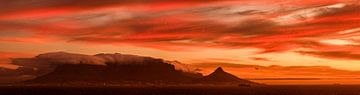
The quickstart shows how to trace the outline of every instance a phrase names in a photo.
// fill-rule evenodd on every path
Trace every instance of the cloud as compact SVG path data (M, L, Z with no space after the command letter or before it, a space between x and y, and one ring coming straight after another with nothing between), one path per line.
M254 60L259 61L272 61L270 59L258 57L253 57L250 59Z
M314 7L310 8L302 9L295 11L287 15L278 17L279 18L274 19L275 21L291 24L295 24L296 22L303 21L311 20L321 16L329 15L330 14L334 14L339 12L343 12L345 8L349 7L351 5L344 3L336 3L338 4L327 5L318 7Z
M13 64L9 64L11 63L11 59L13 58L26 57L30 56L31 54L24 53L10 52L1 52L0 50L0 68L9 69L16 69L20 67L18 66Z
M12 60L11 64L19 66L19 67L15 69L11 69L5 68L0 67L0 82L16 82L31 79L40 76L44 75L51 72L58 66L64 64L79 64L102 65L110 65L114 64L121 65L142 65L146 66L148 64L170 64L177 70L188 73L197 73L197 68L181 63L177 61L169 61L161 59L149 57L133 55L114 53L116 54L105 54L87 55L70 53L62 52L51 52L49 53L40 54L32 58L16 58Z
M26 71L28 70L24 71L26 70L22 68L15 69L17 70L13 69L9 69L0 67L0 83L9 83L18 82L31 79L35 78L35 74L36 74L34 71L30 72Z
M240 60L235 59L221 58L205 58L207 59L203 59L203 60L215 62L239 62Z
M175 66L175 68L178 68L178 70L182 70L181 68L186 67L184 66L177 67L177 65L185 65L185 64L175 61L169 61L161 59L143 56L132 55L116 53L112 54L104 54L104 53L93 55L76 54L72 53L62 52L51 52L49 53L40 54L32 58L18 58L13 60L12 64L28 67L32 65L31 67L37 66L39 65L44 66L44 64L52 66L52 65L71 64L84 64L97 65L118 64L122 64L127 65L125 64L140 65L149 64L154 61L155 63L156 59L164 64L171 64ZM184 68L184 70L188 71L192 70L189 68Z
M195 67L188 64L185 64L178 61L167 61L165 62L173 65L174 65L176 70L180 70L184 72L187 72L198 73L198 71L199 69Z
M142 4L168 2L202 2L217 1L215 0L200 0L192 1L172 0L150 0L152 1L146 0L106 0L94 2L95 1L89 0L76 1L70 0L59 0L55 1L51 0L39 0L35 1L21 0L13 0L11 1L1 1L0 4L3 8L0 11L0 13L6 13L17 12L23 10L32 10L41 9L60 8L70 8L89 9L99 7L103 7L115 5L127 5L132 4L130 5Z
M20 31L31 35L21 35L14 33L6 32L15 37L0 38L0 42L40 42L49 43L54 41L81 42L97 44L128 45L132 45L163 50L174 51L208 48L234 49L247 48L257 48L262 50L258 54L265 53L284 52L299 49L310 49L316 51L320 51L324 48L333 49L323 43L318 43L324 40L343 39L352 40L356 43L358 34L350 33L344 33L343 31L360 28L358 13L359 3L345 0L317 1L305 2L298 0L288 1L284 0L276 1L271 0L266 2L252 1L220 1L210 2L209 0L193 1L171 1L165 0L145 1L141 0L129 1L108 0L100 2L77 1L62 0L58 1L40 0L43 2L37 1L25 1L17 0L6 3L0 3L10 8L3 8L0 12L9 13L0 15L0 32L9 31ZM333 47L346 48L348 46L335 46ZM356 51L348 49L349 53Z
M85 64L102 65L106 65L104 59L93 56L87 55L78 54L74 54L63 52L53 52L55 53L51 53L41 54L35 57L36 60L42 60L46 61L50 63L59 64Z
M300 53L305 55L309 55L323 58L334 59L350 60L360 60L360 54L350 52L342 51L297 51Z

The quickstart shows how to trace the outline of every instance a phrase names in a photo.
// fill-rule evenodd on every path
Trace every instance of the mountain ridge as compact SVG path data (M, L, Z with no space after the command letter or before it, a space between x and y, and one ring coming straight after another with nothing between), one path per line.
M104 53L93 55L89 55L77 54L62 52L53 52L51 53L41 54L32 58L19 58L14 60L12 63L22 65L26 70L45 71L50 71L47 73L43 73L39 74L33 79L25 81L21 83L28 84L76 84L103 84L101 83L110 84L137 83L142 84L154 83L157 84L225 84L231 83L246 84L257 84L247 80L241 79L231 74L226 72L220 67L215 70L211 75L204 76L200 73L195 72L198 69L189 68L192 67L177 61L168 61L160 58L156 58L144 56L132 55L116 53L114 54L104 54Z

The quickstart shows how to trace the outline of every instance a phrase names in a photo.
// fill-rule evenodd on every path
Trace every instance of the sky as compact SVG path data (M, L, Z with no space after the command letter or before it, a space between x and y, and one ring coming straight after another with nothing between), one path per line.
M0 67L14 69L18 68L10 62L12 58L31 57L41 53L62 51L67 52L86 54L109 53L119 53L141 55L173 60L203 68L203 73L208 74L216 67L222 66L230 72L240 77L249 78L345 78L357 78L360 74L360 0L354 0L100 0L0 0Z

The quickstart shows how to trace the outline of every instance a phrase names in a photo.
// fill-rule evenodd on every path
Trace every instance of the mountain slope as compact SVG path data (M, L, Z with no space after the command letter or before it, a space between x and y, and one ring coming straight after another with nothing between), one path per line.
M239 78L231 74L226 72L220 67L218 67L214 72L200 79L200 82L205 83L234 83L243 84L256 85L259 83L252 82L248 80L242 79Z

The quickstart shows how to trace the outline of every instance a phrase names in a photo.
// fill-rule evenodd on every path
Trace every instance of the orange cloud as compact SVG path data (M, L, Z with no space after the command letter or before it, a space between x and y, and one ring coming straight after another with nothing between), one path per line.
M1 68L10 69L17 69L19 66L18 65L10 64L11 63L11 59L15 58L24 57L30 56L30 54L24 53L20 53L4 52L0 52L0 70Z
M210 2L210 0L192 1L171 1L165 0L145 1L141 0L129 1L107 0L95 3L90 0L71 2L67 0L54 1L44 0L41 4L37 1L26 1L17 0L10 2L3 2L2 5L10 7L0 10L0 27L0 31L13 34L6 31L23 31L31 34L34 36L22 37L14 36L0 39L1 42L53 42L55 38L62 41L75 42L83 42L99 44L110 44L133 45L164 50L175 51L208 48L238 49L241 48L255 48L262 49L258 54L265 53L282 52L305 48L317 52L359 52L349 47L359 48L357 45L345 46L329 45L325 43L320 43L324 40L339 39L351 40L355 44L359 43L359 34L354 31L347 33L342 33L345 31L359 28L359 10L360 6L358 2L344 0L314 1L303 2L299 0L286 2L283 0L270 0L268 5L258 1L216 1ZM277 7L286 3L288 6L281 7ZM342 57L338 56L324 57L325 58Z
M252 57L251 59L259 61L272 61L270 59L258 57Z

